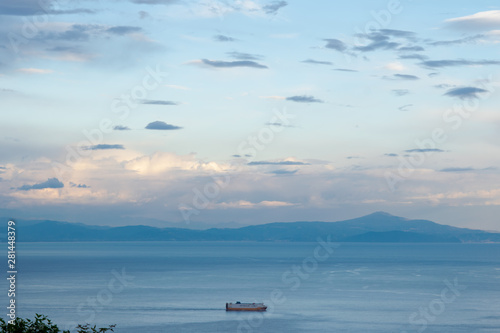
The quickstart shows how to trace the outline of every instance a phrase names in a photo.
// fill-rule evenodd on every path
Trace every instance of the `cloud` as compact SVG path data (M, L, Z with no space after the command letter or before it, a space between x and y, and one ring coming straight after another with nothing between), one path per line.
M19 16L28 16L44 14L56 15L69 14L91 14L96 13L92 10L78 8L66 10L58 10L53 8L53 4L57 4L57 0L47 0L43 1L35 0L2 0L0 3L0 15ZM71 3L70 1L65 3Z
M226 52L226 54L227 54L232 58L240 60L259 60L263 58L263 56L256 54L245 53L233 51L234 52Z
M213 39L218 42L233 42L238 40L231 37L219 34L214 36Z
M397 58L402 59L417 59L423 61L424 61L429 58L428 57L424 55L418 54L404 54L406 55L401 55Z
M18 91L11 89L4 88L0 88L0 93L6 93L8 94L17 93Z
M401 30L389 29L381 29L377 31L381 34L381 35L401 38L409 40L415 40L416 38L415 39L416 34L414 32Z
M470 36L459 39L454 40L442 41L437 41L428 43L429 45L436 46L444 46L457 45L473 43L480 39L484 37L485 36L481 34L477 34L479 35Z
M323 101L312 96L305 95L302 95L298 96L291 96L286 98L286 100L295 102L304 103L323 103Z
M253 61L244 60L240 61L224 61L214 60L202 59L201 62L205 65L212 67L219 68L225 68L246 67L263 69L267 69L268 67L266 66Z
M298 161L281 161L277 162L267 161L253 161L255 162L250 162L246 165L254 166L259 165L285 165L289 166L296 165L309 165L309 163L302 162Z
M178 2L178 0L130 0L130 2L137 4L156 5L168 5L173 4Z
M400 156L398 154L394 153L387 153L383 155L386 156L391 157L395 157Z
M41 183L30 185L24 185L16 189L20 190L25 191L43 189L51 188L54 189L59 188L63 188L64 186L65 185L56 178L50 178L46 181Z
M125 35L133 33L141 32L143 28L131 26L115 26L110 28L109 28L106 30L105 31L112 34L119 35Z
M148 12L144 11L140 11L138 12L140 19L144 19L150 17L150 14Z
M433 86L436 88L441 89L447 89L456 87L456 85L450 84L438 84Z
M369 52L379 50L389 50L398 48L401 44L396 42L391 42L389 37L378 33L371 33L369 34L359 34L356 36L366 38L371 41L369 44L361 46L355 46L353 49L356 51L365 52Z
M156 121L149 123L145 128L145 129L156 130L175 130L182 129L182 127L177 126L165 123L166 122L160 121Z
M500 61L496 60L469 60L460 59L456 60L436 60L422 61L421 65L432 68L449 67L463 66L486 65L500 65Z
M44 69L30 68L21 68L16 71L29 74L49 74L53 73L53 70Z
M21 140L15 137L10 136L6 136L5 135L4 140L8 141L17 142L21 142Z
M381 29L377 30L373 30L369 33L359 33L354 35L355 37L364 39L366 41L364 46L360 43L350 47L339 39L323 39L328 43L324 46L341 52L347 52L355 57L357 55L351 51L366 52L370 52L380 50L395 50L403 52L411 51L416 52L426 50L421 46L412 44L417 41L416 34L410 31L397 30L393 29ZM403 42L405 46L401 46Z
M387 64L383 67L386 69L394 71L401 71L405 69L405 66L399 62L392 62Z
M45 49L48 51L55 52L69 52L67 51L74 52L80 52L80 49L76 47L72 46L56 46Z
M289 4L285 1L274 1L262 7L262 8L266 14L276 15L279 10L280 9L288 5Z
M414 105L412 104L408 104L398 107L398 110L401 111L408 111L408 108Z
M70 186L73 188L90 188L90 186L83 184L76 184L72 182L70 182Z
M277 11L281 1L276 1L271 3L267 6L263 6L255 0L239 0L235 1L219 0L193 0L191 1L179 0L179 2L189 5L189 11L192 15L211 18L216 17L223 18L229 15L239 13L251 17L263 17L267 10L270 14L274 14L273 10Z
M119 144L97 144L99 145L88 146L83 149L88 150L103 150L118 149L122 150L126 148L123 145Z
M129 127L121 125L117 125L113 127L113 130L123 131L126 130L132 130Z
M337 39L323 39L328 43L324 46L327 48L335 50L340 52L344 52L347 48L347 45L341 41Z
M109 35L122 36L141 32L143 28L131 26L108 26L96 24L72 24L70 27L63 31L43 31L38 34L35 39L44 42L47 40L58 40L63 41L84 42L88 41L93 37L109 37Z
M460 172L479 171L485 171L496 170L498 169L494 167L490 167L479 169L474 168L470 167L451 167L447 168L444 168L438 171L443 172Z
M394 74L393 76L398 79L405 80L417 80L420 78L416 76L415 75L401 74Z
M244 200L240 200L235 202L224 202L216 204L215 207L220 208L246 209L259 208L266 208L281 207L292 206L297 205L292 203L279 201L263 201L256 203Z
M406 42L410 41L412 42L416 41L415 33L413 32L400 30L388 29L381 29L365 34L357 34L354 36L360 37L366 39L370 41L367 45L357 46L354 47L353 50L363 52L370 52L378 50L392 50L397 49L402 51L409 50L415 50L415 46L406 46L400 47L401 43L392 40L395 38L400 40L402 39L406 41ZM418 49L419 51L422 49Z
M460 88L455 88L450 90L444 94L444 95L452 97L456 97L462 99L471 99L478 98L477 94L479 93L483 93L488 92L487 90L479 88L473 87L462 87Z
M383 50L389 50L397 48L400 44L398 43L385 41L381 41L373 42L367 45L363 46L358 46L354 47L354 50L364 52L369 52L382 49Z
M342 68L337 68L333 70L337 71L350 72L358 72L357 70Z
M407 89L393 89L392 92L394 95L399 96L403 96L409 94L409 90Z
M291 125L286 125L282 123L276 122L268 122L266 123L265 124L265 125L277 127L281 127L292 128L296 126Z
M382 78L389 80L417 80L420 78L418 77L413 75L405 74L394 74L391 76L385 76Z
M485 11L476 13L472 15L455 18L445 20L446 25L453 28L464 30L485 30L496 29L500 28L500 10L492 10L490 11Z
M445 168L438 171L445 172L464 172L477 170L475 169L470 167L466 168L454 167L448 167L450 168Z
M88 50L84 51L80 47L74 46L54 46L46 48L46 50L53 53L57 53L56 58L61 60L70 61L86 62L96 57L96 55L88 52Z
M423 47L419 46L404 46L397 49L399 51L412 51L416 52L421 51L425 51L425 49Z
M299 170L293 170L280 169L272 171L271 171L268 173L279 175L290 175L294 174Z
M178 103L177 102L162 100L141 100L141 104L152 105L178 105Z
M131 170L143 175L162 175L162 179L166 180L167 178L180 180L175 172L180 170L191 171L195 177L208 174L213 175L216 173L224 172L228 166L214 162L204 162L196 159L194 154L182 155L178 155L171 153L161 152L157 152L150 155L141 156L122 163L127 170ZM188 173L183 175L189 177Z
M321 65L333 65L333 63L332 62L324 61L320 61L312 59L309 59L301 61L301 62L305 63Z
M229 15L239 13L251 17L257 17L261 18L267 15L277 15L282 8L289 4L285 1L271 1L263 4L264 0L235 0L231 1L223 0L191 0L193 1L178 0L182 3L189 4L190 12L196 16L207 17L216 17L223 18Z
M45 32L38 34L37 39L44 41L45 40L56 40L73 41L77 41L81 42L90 40L91 35L102 33L104 27L99 25L93 24L72 24L71 27L61 32Z
M408 153L425 152L445 152L445 151L440 149L434 148L427 148L423 149L412 149L406 150L404 151Z

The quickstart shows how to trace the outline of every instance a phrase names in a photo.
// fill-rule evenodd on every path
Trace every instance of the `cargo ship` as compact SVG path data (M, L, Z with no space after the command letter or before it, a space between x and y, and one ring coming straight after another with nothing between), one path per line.
M237 302L235 303L226 303L226 311L266 311L267 307L263 304L265 303L245 303Z

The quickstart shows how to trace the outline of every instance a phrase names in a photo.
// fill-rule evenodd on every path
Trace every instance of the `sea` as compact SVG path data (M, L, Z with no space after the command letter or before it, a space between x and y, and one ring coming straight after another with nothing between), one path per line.
M36 313L47 315L61 329L74 329L77 324L89 323L98 327L116 324L115 333L180 332L339 332L500 332L500 244L446 244L332 243L326 238L311 243L272 242L82 242L60 243L18 243L16 256L16 313L18 317L33 319ZM267 312L225 312L225 302L264 302L268 307ZM0 285L4 309L3 319L7 319L8 281L4 279Z

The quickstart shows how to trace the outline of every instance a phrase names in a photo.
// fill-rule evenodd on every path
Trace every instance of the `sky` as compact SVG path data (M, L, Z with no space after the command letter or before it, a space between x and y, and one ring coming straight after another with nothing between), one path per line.
M421 218L455 226L500 231L500 109L500 6L497 1L385 1L149 0L67 1L3 0L0 6L0 216L23 219L50 219L101 225L149 224L162 227L167 220L185 228L200 222L208 226L224 223L256 224L279 221L337 221L382 211L409 218Z

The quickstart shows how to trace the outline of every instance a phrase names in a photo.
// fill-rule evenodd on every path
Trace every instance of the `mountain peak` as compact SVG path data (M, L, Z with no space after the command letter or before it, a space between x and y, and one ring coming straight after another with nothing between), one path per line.
M396 216L391 214L383 211L376 211L375 213L369 214L364 217L366 217L370 216L371 217L398 217Z
M356 223L360 223L363 225L377 225L381 226L383 225L387 226L394 225L404 222L408 221L408 219L402 217L396 216L386 212L382 211L379 211L354 219L348 221Z

